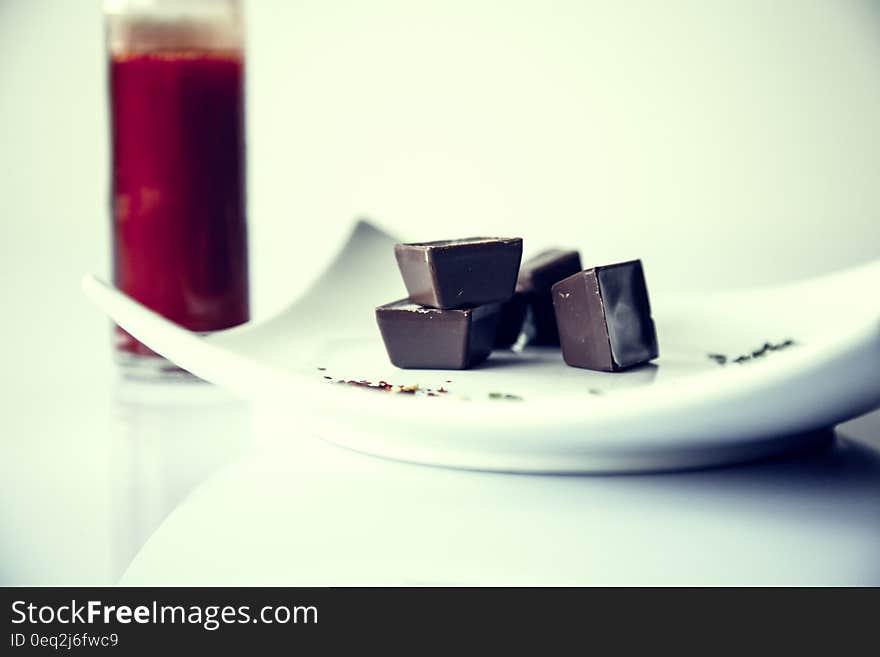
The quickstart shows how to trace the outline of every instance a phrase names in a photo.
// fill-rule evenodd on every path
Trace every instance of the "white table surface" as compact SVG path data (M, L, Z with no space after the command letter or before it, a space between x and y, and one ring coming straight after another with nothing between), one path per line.
M81 273L108 270L107 143L100 17L97 2L0 2L0 184L3 377L0 395L0 584L143 583L787 583L880 584L880 412L843 425L825 449L738 468L655 476L595 477L517 476L453 471L382 461L312 440L305 428L204 385L168 386L121 382L109 358L109 326L78 292ZM573 3L578 15L550 16L538 1L518 14L497 3L438 3L425 16L378 0L366 12L351 3L250 3L249 150L254 288L258 316L265 316L304 288L359 212L370 213L400 235L435 238L438 221L449 233L514 231L541 245L566 235L600 261L633 255L651 260L652 287L681 289L786 280L877 258L880 226L876 220L880 39L870 2L775 5L759 2L681 3L676 12L645 6L652 20L632 21L624 10ZM603 39L583 38L579 26L594 25L600 11ZM437 57L439 45L459 42L455 57ZM449 99L470 97L470 115ZM486 71L502 72L485 87Z

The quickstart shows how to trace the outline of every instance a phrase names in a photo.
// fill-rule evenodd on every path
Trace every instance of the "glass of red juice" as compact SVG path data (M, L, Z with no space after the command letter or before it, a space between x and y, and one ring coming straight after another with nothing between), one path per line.
M240 0L107 0L105 7L108 41L112 160L111 172L112 198L113 281L120 290L185 329L205 333L237 326L249 320L249 292L246 211L244 53ZM179 376L182 372L122 329L115 326L114 354L125 372L136 375Z

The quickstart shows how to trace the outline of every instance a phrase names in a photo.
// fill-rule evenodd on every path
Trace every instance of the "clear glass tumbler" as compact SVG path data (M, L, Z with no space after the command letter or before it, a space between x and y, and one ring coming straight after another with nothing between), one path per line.
M112 189L113 281L120 290L177 324L194 331L209 332L241 324L249 320L249 294L246 214L244 48L241 0L106 0L104 5L108 51L112 154ZM115 357L128 373L158 375L180 371L119 327L115 327Z

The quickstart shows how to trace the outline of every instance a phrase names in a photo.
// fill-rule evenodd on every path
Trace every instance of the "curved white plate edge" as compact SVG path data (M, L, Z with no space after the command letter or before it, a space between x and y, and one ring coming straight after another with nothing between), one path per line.
M313 297L326 281L337 280L339 271L348 271L342 265L356 252L365 251L364 240L380 241L383 247L391 247L399 240L369 220L362 218L356 220L349 233L330 261L312 280L299 296L284 305L273 315L257 321L252 321L213 333L210 338L215 339L235 338L241 335L246 335L252 330L264 328L267 324L273 322L294 308L298 308L313 301Z
M500 459L497 445L481 449L455 449L445 445L417 443L410 436L406 441L398 440L390 444L386 436L381 439L373 439L368 431L351 436L335 433L313 432L316 437L354 452L398 462L472 471L543 475L614 474L635 474L655 472L678 472L717 467L733 466L782 455L796 449L804 449L827 442L834 434L828 431L814 430L719 445L683 446L666 444L649 449L614 450L606 443L598 447L578 450L536 450L533 445L515 452L506 451ZM590 445L585 440L578 447Z
M274 372L235 352L219 348L195 333L182 328L122 293L114 287L92 275L85 275L80 283L85 295L117 324L157 353L198 377L226 388L243 398L251 398L252 386L243 386L238 383L246 379L241 372L281 386L289 386L288 376L280 377Z
M448 442L448 432L456 430L455 423L445 420L441 424L443 431L424 431L424 417L414 418L407 431L392 431L381 418L361 418L356 427L321 424L311 430L318 436L352 450L404 461L486 470L528 472L632 472L650 470L677 470L749 461L783 453L794 447L814 442L821 437L812 436L822 427L833 426L836 422L801 420L802 426L793 426L787 419L776 429L769 428L766 420L759 431L747 431L736 418L727 418L724 426L713 417L710 434L706 433L705 413L683 412L678 407L666 425L656 418L643 418L637 422L615 422L612 428L625 427L615 435L608 427L591 423L586 441L583 428L551 422L554 440L548 441L533 430L506 421L503 427L481 426L469 421L458 425L468 436L467 445ZM876 395L867 405L854 411L853 416L878 403ZM802 409L797 404L793 412L780 409L780 419ZM712 403L703 399L700 403L707 412ZM410 427L422 427L416 437ZM657 432L658 421L665 431ZM841 420L851 416L843 411ZM751 408L745 413L762 412ZM780 405L775 399L770 406Z
M348 394L347 407L352 411L383 417L393 404L397 416L419 419L424 415L423 403L437 403L432 399L411 398L404 400L383 396L364 395L362 391L327 386L324 382L269 367L217 346L161 317L94 276L85 275L82 288L88 297L124 328L156 351L199 377L227 388L246 398L279 398L290 404L292 399L300 402L297 406L308 407L307 402L318 404L316 411L327 405L338 409L339 394ZM821 370L824 365L840 357L841 352L864 352L865 358L878 358L871 348L880 351L880 322L874 321L856 328L832 343L805 346L780 355L774 362L752 362L748 368L709 371L691 376L677 386L677 395L694 398L678 405L702 407L727 401L745 391L753 396L791 376L791 371L804 371L804 362L809 375ZM638 396L641 414L662 411L663 395L652 395L648 389L620 390L591 405L591 421L600 422L603 415L614 416L634 398ZM524 404L511 404L504 410L508 419L529 424L545 422L546 412L554 412L554 421L567 420L583 423L583 410L559 413L560 407L571 407L551 400ZM442 402L458 404L454 416L472 422L483 418L486 404L492 404L497 412L497 402L449 400ZM867 390L867 399L859 409L866 412L880 402L880 381L875 381L875 388ZM714 383L712 396L706 396L706 381ZM540 403L545 409L544 414L536 410L535 403ZM755 377L755 370L764 370L763 376Z

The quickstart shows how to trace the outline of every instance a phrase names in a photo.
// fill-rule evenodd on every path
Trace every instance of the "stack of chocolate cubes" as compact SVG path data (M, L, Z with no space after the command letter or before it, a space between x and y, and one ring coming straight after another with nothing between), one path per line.
M522 254L522 238L476 238L395 245L395 253L409 298L380 306L375 313L392 364L402 368L465 369L484 361L492 351L501 311L501 304L513 296Z
M465 369L484 361L493 350L525 345L561 347L564 360L570 366L613 372L652 360L658 356L657 339L641 262L637 260L583 270L578 252L555 249L543 252L521 264L522 244L521 238L468 238L464 239L396 245L395 254L409 297L377 308L376 316L391 362L400 368Z

